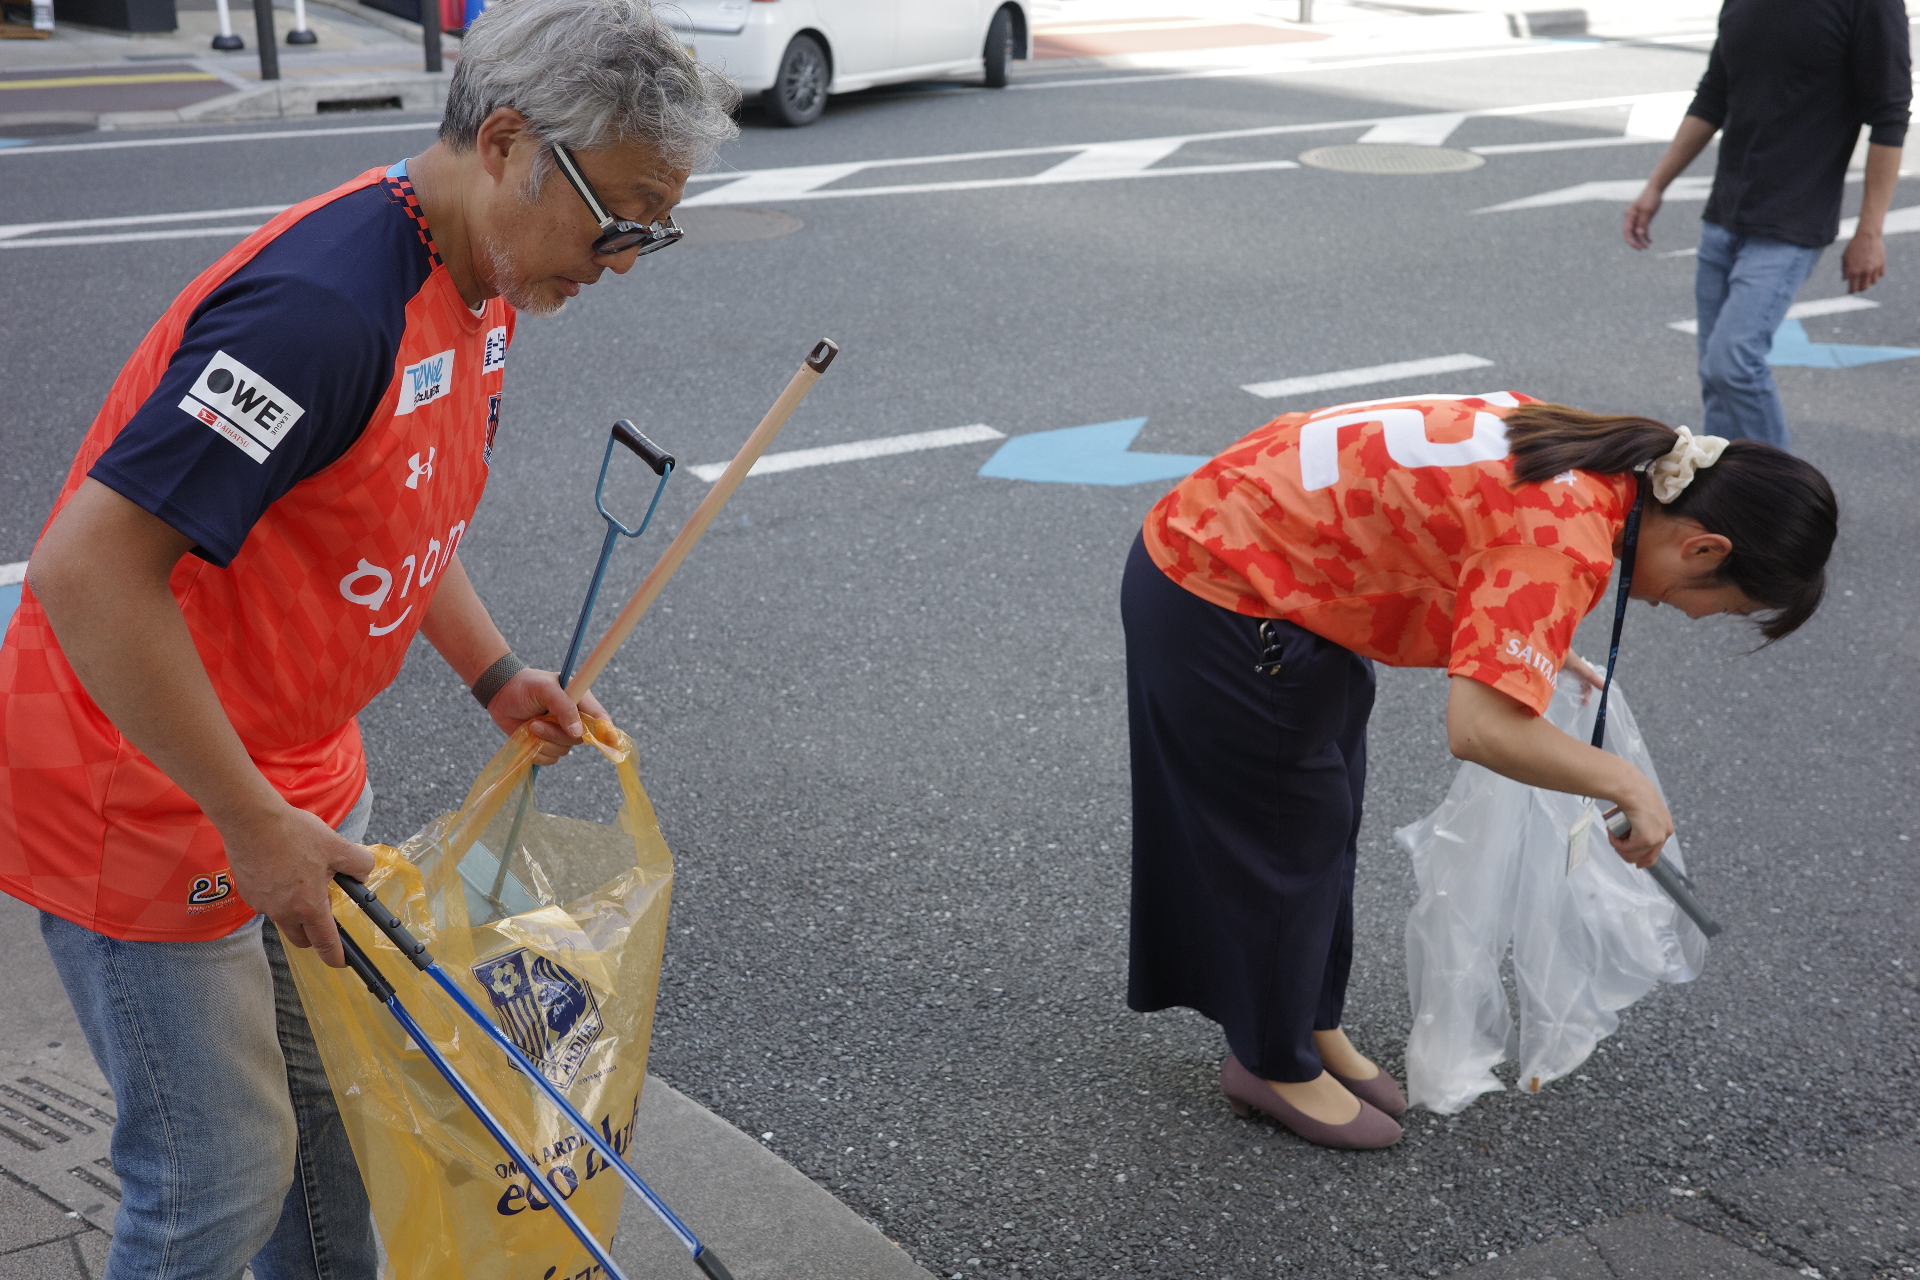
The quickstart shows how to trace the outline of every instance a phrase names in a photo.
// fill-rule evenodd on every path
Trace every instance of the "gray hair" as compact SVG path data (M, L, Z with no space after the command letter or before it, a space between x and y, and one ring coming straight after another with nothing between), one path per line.
M647 0L494 0L468 29L451 83L439 137L457 153L472 149L483 120L501 106L518 109L541 139L586 151L636 141L647 144L674 168L697 169L711 162L718 147L738 134L731 115L740 93L720 74L696 62ZM530 194L538 191L552 163L543 148L529 177Z

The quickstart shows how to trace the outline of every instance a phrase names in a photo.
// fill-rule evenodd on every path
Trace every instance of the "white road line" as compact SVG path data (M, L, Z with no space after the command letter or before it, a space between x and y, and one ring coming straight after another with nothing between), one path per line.
M1427 137L1451 132L1463 118L1520 116L1605 107L1632 107L1651 96L1663 98L1669 95L1625 95L1489 108L1466 112L1324 121L1151 138L953 153L694 175L690 182L722 182L682 201L685 208L725 205L1039 186L1082 181L1274 171L1299 167L1292 159L1175 167L1157 164L1189 144L1354 129L1376 130L1391 125L1390 133ZM830 186L866 170L941 165L1058 154L1063 161L1039 173L1023 177L970 179L848 187Z
M270 130L248 133L200 135L180 137L145 138L96 142L38 145L0 149L0 156L18 156L134 148L183 146L201 144L303 137L369 134L438 128L440 121L434 120L407 123L323 128Z
M1461 353L1425 359L1400 362L1246 385L1241 389L1259 397L1272 398L1492 366L1493 361L1470 354Z
M1594 201L1626 204L1636 198L1647 185L1644 178L1587 182L1475 210L1474 213L1502 212ZM1684 176L1674 180L1665 193L1666 202L1705 200L1710 193L1713 179L1709 176Z
M1467 149L1481 155L1524 154L1634 145L1650 145L1664 140L1631 136L1604 136L1526 143L1484 145Z
M222 226L161 231L83 236L47 237L6 241L0 241L0 250L66 246L91 245L170 240L217 236L240 237L258 230L261 224L237 226Z
M1785 319L1801 319L1878 308L1880 303L1855 296L1841 296L1794 303L1785 314ZM1698 334L1698 320L1691 319L1681 321L1669 322L1668 327L1689 334Z
M273 205L178 213L124 216L66 221L0 225L0 241L32 235L44 231L120 226L145 226L157 223L178 222L214 218L272 216L291 206Z
M983 423L966 426L874 439L824 447L787 451L762 455L748 474L755 476L811 467L1003 439L1005 434ZM703 481L713 484L724 473L728 463L692 465L687 470Z
M0 587L24 583L28 562L22 561L17 563L0 564Z
M1467 119L1467 112L1434 113L1393 118L1381 121L1359 139L1359 143L1443 146L1452 133Z
M1889 211L1886 216L1883 227L1883 234L1890 235L1920 231L1920 206L1909 206ZM1842 239L1850 238L1857 230L1859 220L1855 217L1842 220L1837 236Z

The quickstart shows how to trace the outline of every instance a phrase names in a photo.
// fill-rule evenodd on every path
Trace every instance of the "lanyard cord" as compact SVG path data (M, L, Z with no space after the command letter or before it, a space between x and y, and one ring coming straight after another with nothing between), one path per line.
M1627 517L1624 532L1615 615L1612 628L1608 662L1591 742L1594 747L1601 748L1604 744L1608 698L1617 660L1636 557L1641 520L1647 495L1647 480L1643 471L1635 471L1636 497Z

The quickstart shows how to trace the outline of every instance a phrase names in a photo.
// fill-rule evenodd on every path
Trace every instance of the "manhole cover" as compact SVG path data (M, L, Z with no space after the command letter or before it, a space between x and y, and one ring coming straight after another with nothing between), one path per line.
M1318 148L1302 154L1299 158L1303 164L1333 171L1364 174L1405 175L1459 172L1473 169L1485 164L1484 158L1471 152L1444 147L1398 144L1357 144Z
M684 243L691 246L712 246L738 244L769 240L791 234L804 226L801 220L776 211L723 205L688 209L675 212L675 222L685 230Z

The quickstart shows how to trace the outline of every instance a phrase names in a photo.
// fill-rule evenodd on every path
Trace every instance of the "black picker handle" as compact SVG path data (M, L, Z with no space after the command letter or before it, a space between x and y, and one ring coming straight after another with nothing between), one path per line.
M1691 880L1661 860L1657 860L1646 869L1659 886L1700 929L1704 936L1711 939L1723 931L1723 927L1715 920L1692 892ZM1624 839L1632 832L1631 823L1617 806L1602 815L1608 829L1616 838Z
M415 938L364 883L344 873L337 873L333 880L417 969L426 972L434 963L424 944ZM356 970L364 980L368 975L355 965ZM343 942L352 942L342 931ZM348 952L351 965L353 952Z
M657 475L662 476L675 465L675 459L635 428L631 422L623 419L616 422L612 428L612 437L640 457Z

